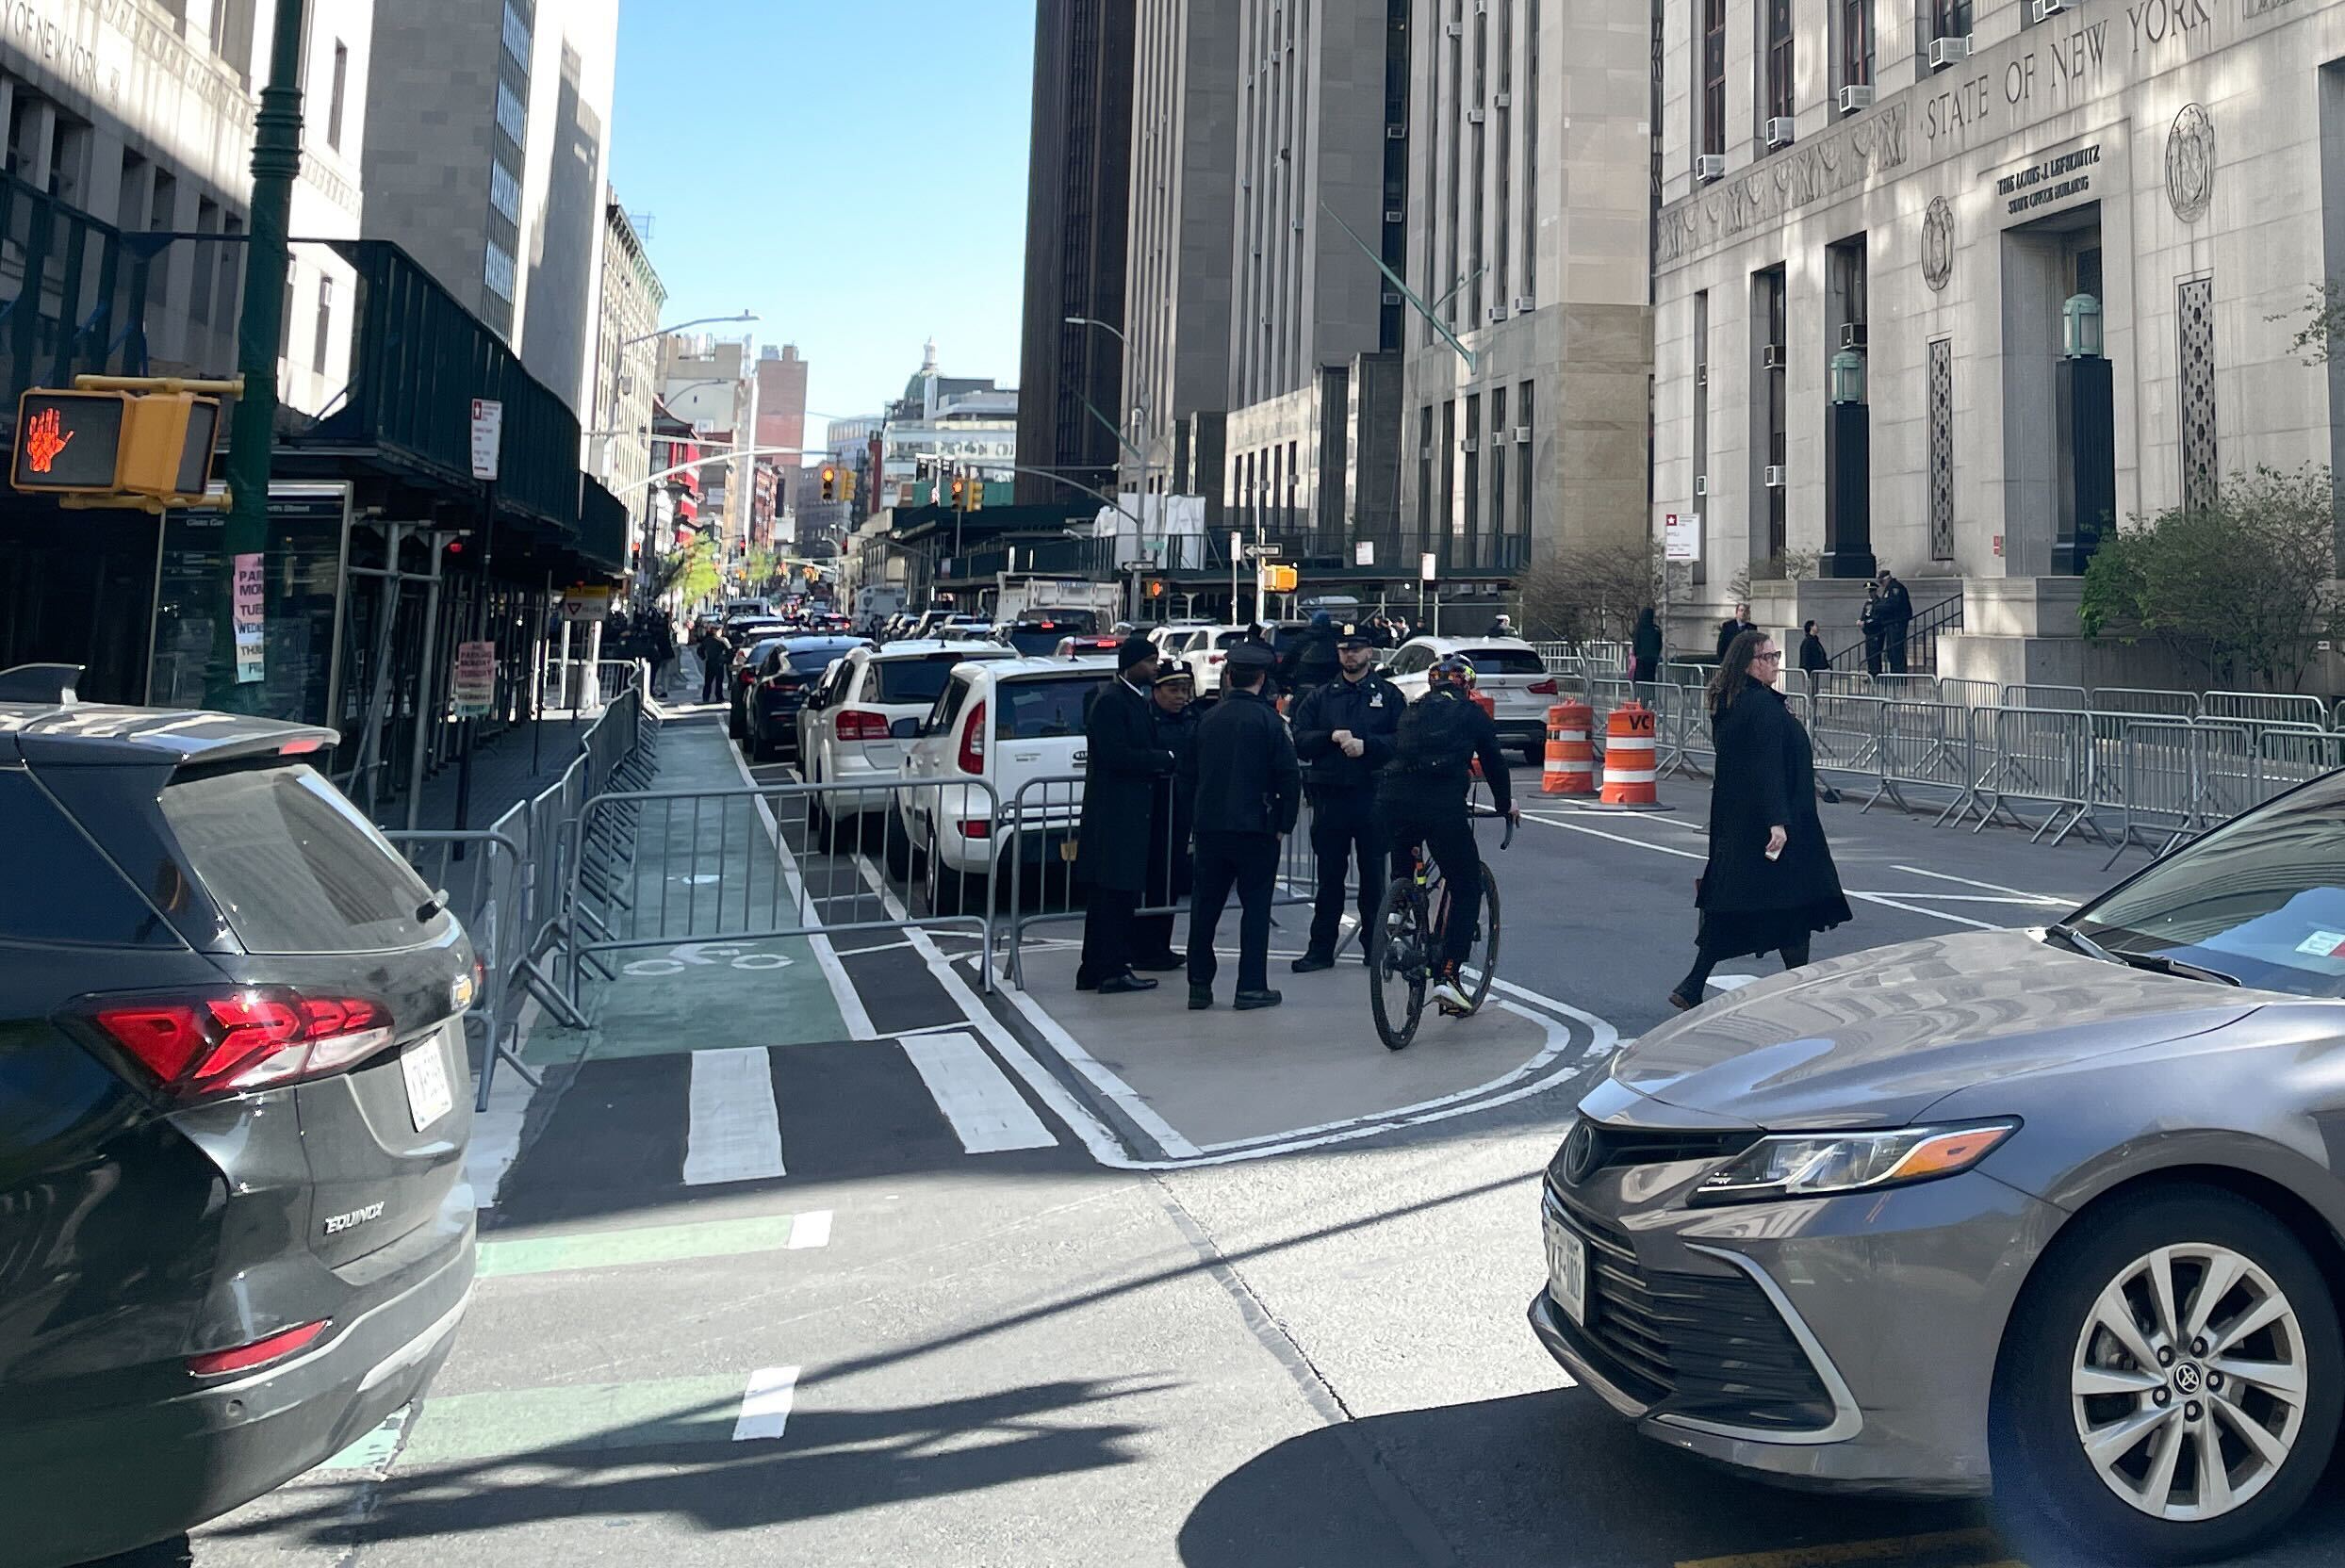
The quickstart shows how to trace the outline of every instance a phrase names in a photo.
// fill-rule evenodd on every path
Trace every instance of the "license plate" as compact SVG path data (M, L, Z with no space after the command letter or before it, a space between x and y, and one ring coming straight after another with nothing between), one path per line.
M452 1096L441 1032L435 1031L430 1037L412 1046L402 1054L401 1065L407 1090L413 1124L418 1132L426 1131L452 1109Z
M1551 1297L1574 1324L1582 1323L1586 1314L1586 1263L1584 1243L1550 1215L1543 1217Z

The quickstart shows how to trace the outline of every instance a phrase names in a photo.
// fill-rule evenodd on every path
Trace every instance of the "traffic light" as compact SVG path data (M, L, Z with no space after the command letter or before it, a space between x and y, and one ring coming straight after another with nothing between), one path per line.
M950 489L951 502L955 509L965 509L966 488L966 480L957 473L951 481Z
M209 481L220 412L219 400L183 392L137 395L129 400L118 483L120 490L135 495L161 498L202 496Z
M32 493L135 497L160 500L203 496L210 477L220 410L219 400L183 390L148 392L30 389L22 396L11 482L17 490Z
M834 500L838 498L836 492L838 472L834 466L825 466L820 472L820 498L826 502Z
M841 474L841 499L850 502L854 500L856 492L856 474L850 470Z
M974 512L982 509L984 502L984 481L980 475L971 475L968 483L967 510Z

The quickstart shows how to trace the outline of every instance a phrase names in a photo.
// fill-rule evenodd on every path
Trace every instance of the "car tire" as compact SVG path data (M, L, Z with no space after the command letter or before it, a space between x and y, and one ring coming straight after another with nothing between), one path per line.
M1990 1451L1998 1499L2015 1505L2008 1528L2029 1556L2074 1553L2119 1564L2168 1564L2227 1558L2246 1551L2295 1514L2322 1477L2345 1406L2345 1341L2322 1270L2297 1237L2265 1207L2222 1188L2176 1184L2121 1199L2078 1217L2036 1267L2008 1325L1995 1380ZM2175 1517L2213 1478L2210 1457L2228 1494L2248 1495L2207 1519ZM2139 1346L2164 1359L2150 1364L2126 1349L2101 1305L2114 1290ZM2267 1388L2268 1364L2250 1380L2224 1367L2292 1362L2301 1392ZM2287 1311L2227 1347L2221 1332L2276 1298ZM2139 1440L2093 1459L2085 1443L2088 1429L2123 1442L2122 1424L2140 1420ZM2178 1326L2168 1333L2154 1280L2162 1267ZM2197 1299L2207 1278L2239 1268L2212 1304ZM2171 1465L2171 1478L2157 1494L2159 1462ZM2265 1433L2260 1444L2242 1435L2250 1422ZM2202 1308L2208 1315L2195 1333L2189 1321ZM2074 1390L2087 1376L2104 1392Z
M1526 765L1533 768L1543 768L1545 761L1544 741L1527 743L1523 745L1522 754Z
M911 845L900 813L892 808L887 813L883 835L883 858L889 876L909 890L913 874Z

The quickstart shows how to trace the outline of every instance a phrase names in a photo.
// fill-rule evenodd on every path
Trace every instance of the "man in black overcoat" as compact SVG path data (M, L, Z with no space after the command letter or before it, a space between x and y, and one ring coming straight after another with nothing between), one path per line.
M1076 856L1076 880L1087 887L1087 910L1076 988L1112 995L1154 989L1157 982L1134 972L1134 914L1146 885L1152 811L1163 779L1171 775L1175 759L1156 742L1149 692L1156 672L1157 648L1144 638L1132 637L1118 645L1116 678L1103 686L1091 705L1086 725L1086 777Z

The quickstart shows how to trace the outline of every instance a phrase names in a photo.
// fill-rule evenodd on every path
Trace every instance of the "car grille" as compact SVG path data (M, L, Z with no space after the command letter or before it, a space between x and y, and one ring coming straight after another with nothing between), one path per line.
M1638 1261L1630 1233L1561 1197L1550 1183L1547 1209L1586 1244L1588 1269L1586 1316L1574 1337L1603 1376L1638 1401L1681 1415L1735 1426L1790 1432L1818 1429L1833 1420L1833 1405L1813 1366L1763 1291L1746 1275L1701 1275L1646 1269Z
M1754 1131L1652 1130L1622 1128L1582 1119L1576 1123L1550 1164L1549 1178L1559 1186L1577 1186L1607 1168L1731 1158L1752 1146L1762 1135Z

